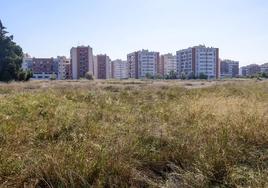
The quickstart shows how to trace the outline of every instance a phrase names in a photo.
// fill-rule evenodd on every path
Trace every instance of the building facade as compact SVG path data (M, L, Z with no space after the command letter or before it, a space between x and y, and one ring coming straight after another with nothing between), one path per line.
M65 58L67 57L62 56L58 56L56 60L58 64L58 80L63 80L70 79L71 77L70 72L71 72L70 70L71 66L70 59Z
M139 57L138 52L134 52L127 55L128 73L130 75L127 77L135 79L139 79L138 68L139 70L138 61L139 61L138 57L138 55Z
M172 72L176 73L177 75L179 72L179 71L177 63L177 57L171 54L164 54L166 55L161 55L160 62L161 69L159 69L163 72L160 73L163 73L163 76L167 76L168 75ZM162 66L163 66L163 70L162 71Z
M129 76L128 70L128 66L127 61L123 61L119 59L117 60L112 61L111 70L112 74L112 78L117 79L127 79Z
M209 79L216 79L220 78L220 72L219 53L219 49L217 48L209 48L203 45L199 45L201 46L197 46L190 48L178 51L177 52L177 64L179 68L180 66L180 76L184 75L189 78L197 77L195 78L197 78L202 75L206 75Z
M91 47L89 46L79 46L77 47L73 47L71 50L71 65L72 79L77 79L84 78L86 73L89 72L93 74L94 73L93 60L93 51Z
M110 79L111 77L111 61L109 57L110 56L104 55L97 55L96 58L96 68L95 77L98 79Z
M265 73L268 74L268 63L264 63L266 64L261 65L260 70L261 68L261 73Z
M221 67L221 77L224 78L234 78L239 76L239 63L238 61L226 60L222 60L220 61Z
M23 71L27 71L30 70L31 72L33 63L33 58L28 54L24 54L23 59L22 65L22 69Z
M159 67L160 61L159 53L157 52L151 52L147 50L142 50L140 51L131 53L127 55L127 59L128 67L129 77L132 78L138 79L143 78L150 76L156 76L160 71Z
M33 58L32 61L31 72L32 70L33 75L32 79L40 80L53 79L57 79L58 69L58 64L56 60L52 58Z
M247 76L245 77L249 76L253 76L259 74L261 71L261 66L257 64L252 64L242 67L241 68L242 76Z

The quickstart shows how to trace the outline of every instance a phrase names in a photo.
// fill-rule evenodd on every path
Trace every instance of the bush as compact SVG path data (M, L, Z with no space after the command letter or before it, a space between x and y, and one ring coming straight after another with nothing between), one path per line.
M208 76L206 75L207 74L201 73L200 72L199 79L204 79L204 80L208 79Z
M29 81L30 79L33 75L31 71L20 71L17 76L17 81Z
M146 73L145 77L148 79L154 79L154 76L152 74L148 73Z
M92 73L88 72L87 72L85 76L86 79L89 80L94 80L94 77Z
M183 72L180 77L182 80L186 80L186 74Z
M50 80L57 80L57 75L54 73L53 73L50 78Z
M157 74L155 77L155 79L163 79L164 78L161 74Z
M172 71L171 70L167 76L166 74L166 79L177 79L177 73L173 70Z

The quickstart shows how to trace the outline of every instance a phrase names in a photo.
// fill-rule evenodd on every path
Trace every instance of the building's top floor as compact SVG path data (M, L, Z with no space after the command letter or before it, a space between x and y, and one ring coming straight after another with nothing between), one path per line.
M211 50L215 51L213 50L218 50L218 48L211 47L207 47L204 45L197 45L199 46L188 47L190 48L182 49L177 51L177 55L179 53L187 53L191 52L189 53L193 52L193 48L194 49L201 51L203 50L204 51L213 51Z
M171 57L175 56L171 53L166 53L168 54L162 54L161 56Z
M80 46L72 47L73 48L91 48L88 44L87 46L85 45L78 45Z
M150 51L147 49L141 49L143 50L136 51L128 54L128 56L138 54L159 54L159 52L151 51Z
M255 64L249 64L251 65L247 65L240 68L246 68L255 67L259 67L261 65Z
M126 62L126 60L118 59L114 59L116 60L112 60L112 62Z
M228 59L224 59L220 61L223 63L232 64L239 64L239 61L232 60Z

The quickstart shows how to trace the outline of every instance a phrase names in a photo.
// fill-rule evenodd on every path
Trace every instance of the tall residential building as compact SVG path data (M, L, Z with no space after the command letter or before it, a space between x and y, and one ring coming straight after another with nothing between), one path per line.
M252 64L245 66L241 68L242 72L242 76L253 76L260 73L261 71L261 66L256 64Z
M70 59L65 58L67 57L62 56L58 56L56 60L58 64L58 78L59 80L63 80L70 79L71 75L70 74L70 67L71 69L70 63Z
M130 78L139 79L138 68L139 70L138 61L139 61L138 58L139 54L138 56L138 52L134 52L127 55L128 73L129 75L128 77Z
M188 77L198 77L202 74L207 75L209 79L216 79L220 78L220 72L219 53L219 49L217 48L209 48L203 45L199 45L194 47L178 51L177 52L177 63L180 68L180 72L181 76L182 74Z
M268 74L268 63L266 63L262 65L261 66L260 68L262 73L264 73Z
M165 74L165 60L166 60L164 56L165 55L160 55L159 59L158 70L158 75L160 76L164 76Z
M50 79L55 76L55 79L57 79L58 69L58 65L57 61L52 58L33 58L32 61L32 65L31 69L33 73L33 79Z
M97 70L98 72L97 67L97 57L95 54L93 57L93 74L96 79L97 77Z
M244 66L240 68L241 72L241 76L247 76L248 74L248 68L245 66Z
M164 54L166 55L161 55L160 60L160 64L162 68L163 65L163 69L164 70L160 69L163 73L163 75L169 75L171 71L172 72L175 72L177 74L179 71L177 64L177 57L171 54Z
M93 51L91 47L89 46L79 46L77 47L73 47L71 50L71 65L72 75L72 79L79 79L85 77L85 75L88 71L89 72L93 74L94 70L93 63Z
M112 78L119 79L127 79L129 77L128 70L128 66L127 61L123 61L119 59L117 60L112 61L111 69L112 77Z
M110 79L111 77L111 61L109 57L110 56L104 55L97 55L96 58L96 70L95 75L97 79Z
M131 53L127 55L127 60L129 72L129 77L138 79L140 78L144 78L149 75L154 76L156 76L160 71L159 67L158 69L160 62L159 53L157 52L151 52L147 50L142 50L140 51Z
M231 78L238 77L239 75L239 63L238 61L226 60L222 60L220 61L221 67L221 77L224 78Z

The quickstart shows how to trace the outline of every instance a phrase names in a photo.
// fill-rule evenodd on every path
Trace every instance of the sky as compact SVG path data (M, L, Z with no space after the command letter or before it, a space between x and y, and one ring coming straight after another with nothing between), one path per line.
M231 59L240 61L241 65L256 63L260 64L268 62L268 0L262 0L143 0L0 0L0 18L7 29L14 36L14 40L22 47L24 52L36 57L54 57L61 55L70 56L70 51L71 47L81 45L90 45L93 49L93 54L107 54L113 59L121 58L125 60L127 54L140 49L147 49L160 52L161 54L170 53L174 54L178 50L201 44L211 47L216 47L220 49L220 57L223 59Z

